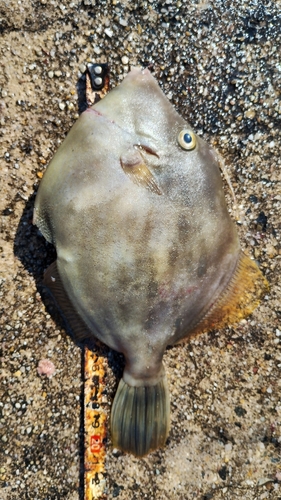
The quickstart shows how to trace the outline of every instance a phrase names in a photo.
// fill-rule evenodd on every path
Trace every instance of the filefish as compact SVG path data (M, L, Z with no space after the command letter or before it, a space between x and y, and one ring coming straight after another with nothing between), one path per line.
M218 157L214 149L195 133L188 122L178 114L148 69L133 68L119 85L109 92L104 98L82 113L53 157L40 184L35 203L34 222L46 239L56 247L57 259L46 271L44 279L77 340L96 338L125 356L125 368L113 402L111 414L111 433L113 446L140 457L164 445L169 432L170 422L170 398L163 360L165 349L201 333L239 321L254 311L268 285L257 265L241 249L236 228L228 213L223 190Z

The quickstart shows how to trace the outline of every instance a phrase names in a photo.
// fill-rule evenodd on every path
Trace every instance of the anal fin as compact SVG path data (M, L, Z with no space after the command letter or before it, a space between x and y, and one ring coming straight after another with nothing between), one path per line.
M235 271L228 285L222 294L218 298L201 321L197 325L191 333L189 337L214 329L218 329L238 322L250 315L259 304L264 294L268 291L269 287L268 282L261 272L256 263L241 251Z
M47 269L44 274L44 284L50 291L62 315L70 329L75 341L80 342L87 340L93 341L94 337L93 334L76 311L65 290L57 268L57 261L54 261Z

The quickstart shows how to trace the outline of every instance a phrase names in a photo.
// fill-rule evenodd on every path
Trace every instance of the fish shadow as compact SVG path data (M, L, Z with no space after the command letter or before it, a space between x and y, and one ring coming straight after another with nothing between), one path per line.
M111 350L106 346L92 340L85 340L78 342L74 339L67 324L56 305L55 301L43 282L43 278L44 272L49 265L56 260L56 252L54 247L46 241L36 226L32 224L34 203L36 195L36 190L29 198L26 203L19 222L16 233L13 246L14 254L20 261L28 274L33 276L37 291L40 295L45 307L46 311L52 318L60 330L65 331L66 335L70 336L78 347L84 352L86 347L91 350L94 350L96 354L104 356L107 360L108 365L117 381L121 378L124 366L124 359L123 355ZM79 484L79 500L84 500L84 383L80 398L80 416L79 437L80 461ZM84 368L84 354L81 357L81 380L85 383ZM109 399L113 396L109 393ZM107 389L103 392L107 393Z

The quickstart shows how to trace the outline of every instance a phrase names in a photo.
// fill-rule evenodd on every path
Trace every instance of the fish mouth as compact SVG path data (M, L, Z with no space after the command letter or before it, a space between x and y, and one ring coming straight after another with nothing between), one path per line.
M132 66L130 70L125 77L124 80L137 79L149 79L154 80L154 79L149 69L148 68L144 68L140 66Z

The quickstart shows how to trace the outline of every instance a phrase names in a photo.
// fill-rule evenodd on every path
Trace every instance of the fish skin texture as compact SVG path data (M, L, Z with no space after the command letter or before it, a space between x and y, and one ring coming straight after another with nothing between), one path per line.
M66 318L76 313L88 330L88 336L97 338L112 348L124 354L126 361L122 384L113 404L112 438L117 447L140 456L164 444L169 428L168 392L162 360L166 347L208 329L241 319L253 310L267 285L256 265L242 254L236 229L227 211L216 153L205 141L195 135L196 145L192 150L182 149L177 138L182 130L192 131L191 126L176 112L149 71L134 68L121 83L100 101L81 115L52 159L40 185L35 204L34 221L47 240L55 245L57 253L56 267L62 292L52 289L52 280L48 277L48 284ZM69 306L65 309L60 293L66 294ZM247 293L247 308L238 301L245 300L245 289ZM121 415L124 404L131 409ZM160 407L166 416L161 423ZM158 395L166 393L161 405ZM216 308L224 311L218 315ZM74 336L79 339L77 328Z

